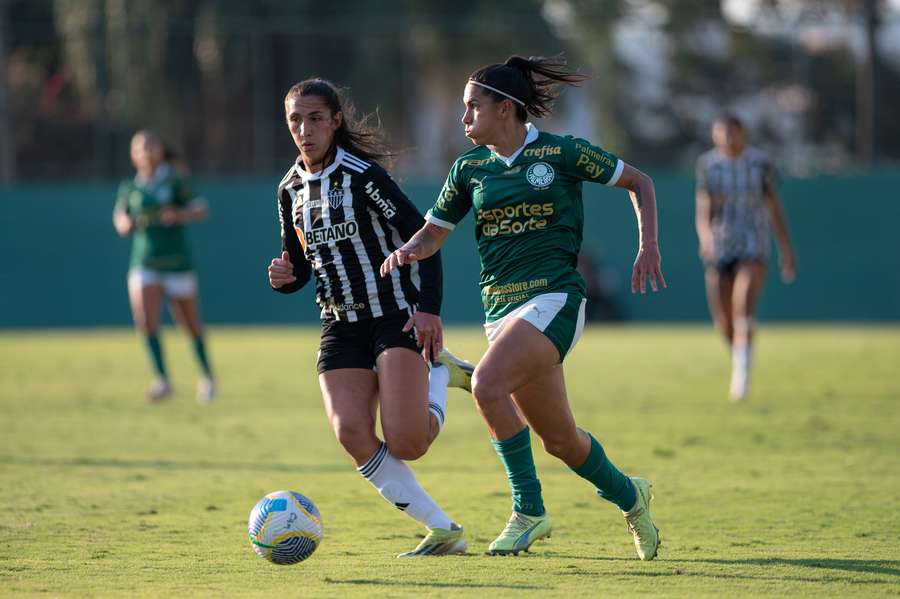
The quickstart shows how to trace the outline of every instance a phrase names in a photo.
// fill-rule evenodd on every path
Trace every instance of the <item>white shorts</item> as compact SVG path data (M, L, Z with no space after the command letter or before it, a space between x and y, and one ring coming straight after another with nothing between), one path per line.
M161 271L140 267L130 269L128 276L128 288L135 291L150 285L161 285L166 296L173 298L193 297L197 295L197 280L194 271L179 271L173 272Z
M513 319L520 319L530 323L541 332L545 334L556 347L560 356L560 362L574 348L583 332L585 320L585 308L586 300L579 294L557 292L542 294L534 297L512 312L497 320L483 324L489 344L494 342Z

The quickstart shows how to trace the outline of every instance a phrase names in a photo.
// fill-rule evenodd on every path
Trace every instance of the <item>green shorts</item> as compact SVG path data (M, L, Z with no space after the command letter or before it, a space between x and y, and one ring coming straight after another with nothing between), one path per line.
M497 339L504 328L514 319L525 320L537 328L552 342L559 352L559 361L562 362L567 354L573 349L582 334L585 320L585 308L586 300L582 295L575 293L555 292L535 296L513 311L497 320L483 324L489 343Z

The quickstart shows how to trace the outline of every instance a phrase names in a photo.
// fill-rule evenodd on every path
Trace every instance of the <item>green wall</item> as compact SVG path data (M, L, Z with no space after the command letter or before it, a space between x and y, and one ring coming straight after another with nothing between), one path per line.
M0 190L0 327L119 325L130 322L125 285L129 242L115 236L110 217L116 185L108 184L8 188ZM900 319L900 256L894 232L900 219L900 172L872 176L784 181L782 192L798 256L798 278L792 286L783 286L773 269L760 306L760 317L766 320L844 320L871 321ZM318 319L311 286L290 297L269 290L265 267L280 249L273 191L279 177L263 181L198 181L198 185L211 202L212 216L207 222L193 226L190 235L200 278L203 311L207 321L225 323L314 322ZM658 295L632 296L626 292L637 239L634 216L625 192L589 185L585 187L585 245L599 252L622 285L619 299L630 320L704 320L707 315L693 224L692 183L688 177L656 175L663 270L670 287ZM444 252L444 322L478 322L481 316L477 287L478 261L473 248L473 227L470 215L450 237ZM407 185L406 190L423 211L437 192L437 184Z

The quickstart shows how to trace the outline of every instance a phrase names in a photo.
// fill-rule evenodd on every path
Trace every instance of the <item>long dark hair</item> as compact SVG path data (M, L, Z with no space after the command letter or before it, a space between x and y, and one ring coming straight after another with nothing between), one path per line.
M338 145L361 159L375 162L388 161L393 157L393 153L386 147L383 132L379 125L377 113L368 114L356 119L353 105L346 96L345 92L327 80L320 78L310 78L295 84L287 91L285 102L296 96L316 96L322 99L331 111L332 115L341 112L343 116L341 124L335 132L329 155L333 155Z
M482 86L481 91L500 101L511 97L517 99L513 103L516 109L516 115L523 123L527 118L527 113L537 117L542 117L551 113L553 104L558 94L557 87L564 84L575 85L589 78L585 75L577 74L569 68L563 55L551 57L525 57L513 54L502 64L493 64L481 67L470 75L469 80L492 87L508 95L508 97Z

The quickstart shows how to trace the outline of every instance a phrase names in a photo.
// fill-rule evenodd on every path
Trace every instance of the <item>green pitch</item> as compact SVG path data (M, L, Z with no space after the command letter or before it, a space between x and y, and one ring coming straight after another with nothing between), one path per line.
M741 406L726 401L729 359L708 327L677 328L598 328L589 330L567 363L569 391L577 421L596 435L622 470L649 478L655 485L654 515L664 540L658 561L639 563L619 512L595 498L587 484L535 446L536 459L555 526L553 537L519 558L484 557L481 553L506 521L510 505L504 474L470 398L451 389L447 425L428 455L413 466L424 485L469 532L470 555L402 561L393 556L416 545L421 529L384 501L356 472L330 433L321 406L315 372L317 333L310 329L212 329L209 347L220 377L221 397L214 406L194 402L195 369L184 337L168 332L163 339L178 394L165 405L146 405L142 398L149 371L141 345L130 331L5 332L0 341L0 595L259 596L350 597L443 596L477 597L698 596L882 596L900 594L900 372L900 328L764 328L759 338L752 400ZM266 491L295 489L314 499L323 514L326 540L309 561L289 568L270 565L253 554L245 532L249 510ZM479 330L448 330L447 343L459 355L476 358L485 350Z

